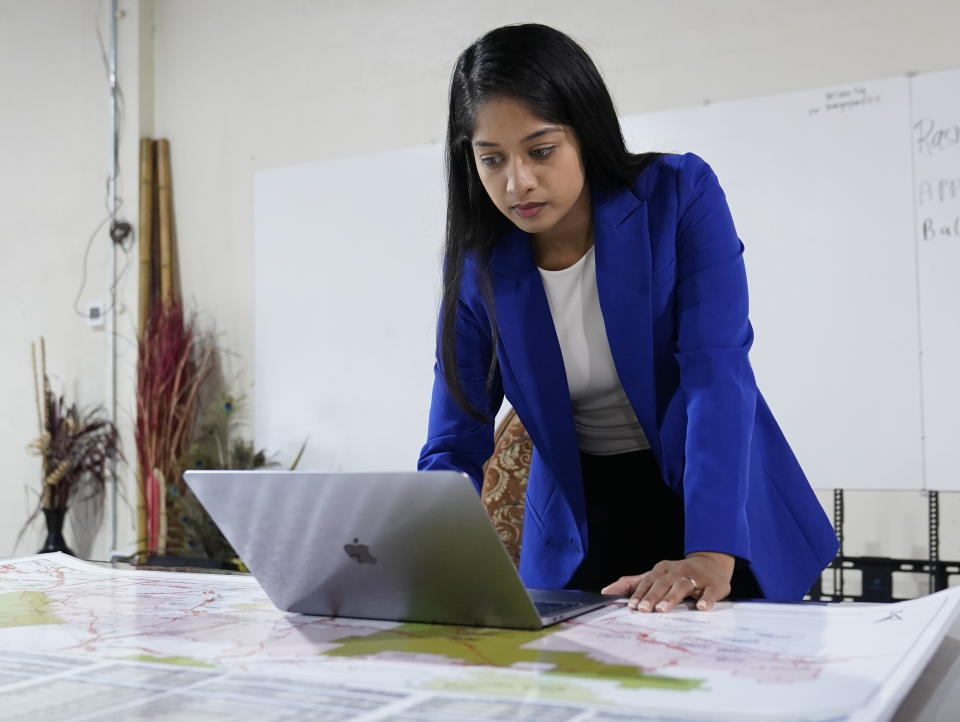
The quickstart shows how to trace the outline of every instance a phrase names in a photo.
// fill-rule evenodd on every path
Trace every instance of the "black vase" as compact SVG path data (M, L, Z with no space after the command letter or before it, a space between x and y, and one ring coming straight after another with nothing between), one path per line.
M47 531L47 537L39 553L63 552L72 556L76 556L67 546L62 532L63 528L64 518L67 511L66 507L58 507L56 508L43 508L42 510L46 521Z

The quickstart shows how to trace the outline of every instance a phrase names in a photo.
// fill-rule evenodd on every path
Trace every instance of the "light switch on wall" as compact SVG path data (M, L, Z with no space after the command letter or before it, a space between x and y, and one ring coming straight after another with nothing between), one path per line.
M104 325L104 303L99 301L88 304L87 319L88 323L91 327L100 328Z

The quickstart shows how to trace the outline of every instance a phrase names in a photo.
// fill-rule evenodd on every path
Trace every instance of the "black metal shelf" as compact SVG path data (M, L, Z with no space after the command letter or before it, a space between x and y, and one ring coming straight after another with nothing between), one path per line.
M939 505L939 492L928 491L928 531L929 559L909 559L865 556L853 557L844 555L844 490L835 489L833 501L833 523L840 545L837 556L827 569L832 570L833 584L833 593L823 593L822 576L811 589L807 598L819 601L848 601L881 602L906 601L893 596L893 575L898 572L928 574L930 593L946 589L949 585L949 576L960 574L960 561L942 561L939 557L940 512ZM856 570L861 573L861 591L857 596L845 592L844 571Z

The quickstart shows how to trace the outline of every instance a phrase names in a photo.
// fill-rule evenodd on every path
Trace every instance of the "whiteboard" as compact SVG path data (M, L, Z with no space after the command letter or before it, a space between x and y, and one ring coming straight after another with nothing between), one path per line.
M740 238L744 241L756 340L751 356L760 387L810 479L816 488L917 489L925 486L925 462L930 488L960 488L951 412L960 402L960 384L950 370L960 344L954 315L960 293L950 277L960 269L956 238L918 245L915 187L922 177L957 177L957 146L917 162L911 120L921 105L945 125L959 120L941 106L956 86L955 72L859 83L622 118L625 135L633 150L694 151L710 162L725 189ZM444 210L442 148L425 147L262 170L255 174L255 431L258 444L291 456L309 434L303 468L358 470L412 468L425 438L432 374ZM955 199L922 209L948 219L959 213Z
M898 78L846 86L790 93L631 117L622 122L631 148L696 152L710 163L724 188L745 253L755 338L751 358L760 388L812 484L817 488L880 489L921 488L923 484L915 259L912 222L907 78Z
M340 471L413 469L426 436L426 419L433 379L434 339L440 284L439 267L445 215L442 154L436 145L264 170L255 173L255 432L258 445L281 452L282 458L293 458L304 439L310 437L300 468Z
M916 75L912 80L912 149L915 165L915 226L918 251L922 360L922 374L927 488L941 490L960 490L960 70Z

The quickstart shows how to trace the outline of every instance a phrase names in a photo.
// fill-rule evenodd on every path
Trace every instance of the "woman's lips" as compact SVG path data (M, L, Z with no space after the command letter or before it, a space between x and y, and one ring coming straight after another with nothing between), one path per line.
M530 218L536 215L546 203L529 203L527 204L519 205L514 207L514 211L523 218Z

